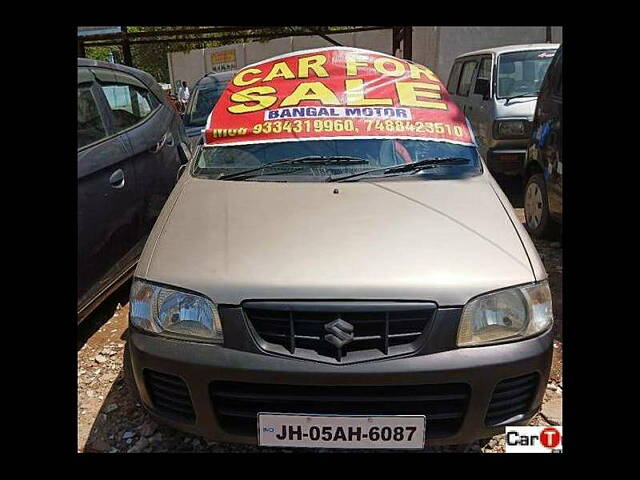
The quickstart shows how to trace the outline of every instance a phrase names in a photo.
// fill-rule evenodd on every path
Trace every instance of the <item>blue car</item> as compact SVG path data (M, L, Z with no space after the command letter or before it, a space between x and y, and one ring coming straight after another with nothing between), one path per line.
M236 70L218 73L208 73L197 82L194 87L183 117L184 126L192 148L201 143L202 143L202 131L205 127L207 119L217 101L229 82L237 72Z

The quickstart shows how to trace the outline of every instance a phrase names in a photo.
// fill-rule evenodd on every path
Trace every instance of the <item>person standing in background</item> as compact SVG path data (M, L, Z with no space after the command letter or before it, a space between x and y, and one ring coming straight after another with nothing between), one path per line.
M181 111L185 111L186 106L190 96L190 93L186 81L182 81L182 85L179 90L178 95L178 101L180 105Z

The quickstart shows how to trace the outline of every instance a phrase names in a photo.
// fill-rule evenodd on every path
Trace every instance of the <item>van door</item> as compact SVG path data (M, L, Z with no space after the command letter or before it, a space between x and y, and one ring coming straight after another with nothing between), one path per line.
M491 136L492 120L492 115L490 106L491 98L492 55L488 55L479 57L479 66L473 81L473 85L467 101L466 115L471 124L482 155L486 154L487 147Z
M138 208L141 219L141 233L143 237L148 235L176 182L177 172L181 163L178 153L178 143L180 139L174 137L172 130L177 131L176 126L179 118L137 79L121 72L116 72L115 78L100 83L110 108L116 120L116 127L126 135L132 151L132 160L136 175L138 191Z
M447 90L452 99L457 102L457 90L459 82L462 62L458 60L453 64L447 83Z
M469 105L469 96L473 80L479 63L477 57L466 57L462 63L460 79L456 93L456 98L458 106L462 109L466 116Z
M91 72L84 68L78 68L78 152L77 161L78 189L78 310L82 309L114 281L135 262L136 254L135 249L139 236L139 224L135 210L136 196L136 182L128 140L115 132L101 92Z

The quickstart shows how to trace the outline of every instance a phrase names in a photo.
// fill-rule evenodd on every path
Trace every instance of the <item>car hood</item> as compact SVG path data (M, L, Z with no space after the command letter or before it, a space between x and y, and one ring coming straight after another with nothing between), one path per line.
M146 246L137 271L138 277L199 292L222 304L238 304L247 299L348 299L431 300L442 306L462 305L477 294L535 280L527 252L506 210L485 175L461 180L400 181L337 183L287 183L240 181L220 181L190 178L179 184L182 188L166 206Z

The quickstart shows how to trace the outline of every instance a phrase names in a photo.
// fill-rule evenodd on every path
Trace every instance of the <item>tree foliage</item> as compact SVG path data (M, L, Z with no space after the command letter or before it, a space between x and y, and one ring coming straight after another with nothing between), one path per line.
M169 52L181 51L185 52L193 49L210 48L236 43L241 43L255 37L260 36L260 41L265 42L275 38L289 35L293 32L306 32L310 30L328 34L337 29L342 29L350 27L335 27L320 26L316 27L300 26L276 26L272 27L262 27L248 30L248 37L231 40L221 41L203 41L200 34L179 35L181 42L130 44L133 66L149 73L155 77L158 82L166 83L170 82L167 56ZM87 58L106 61L112 53L115 61L122 64L123 58L121 46L106 46L104 47L86 47ZM213 28L210 27L175 26L131 26L127 28L128 32L147 32L151 31L169 33L173 30L189 28Z

